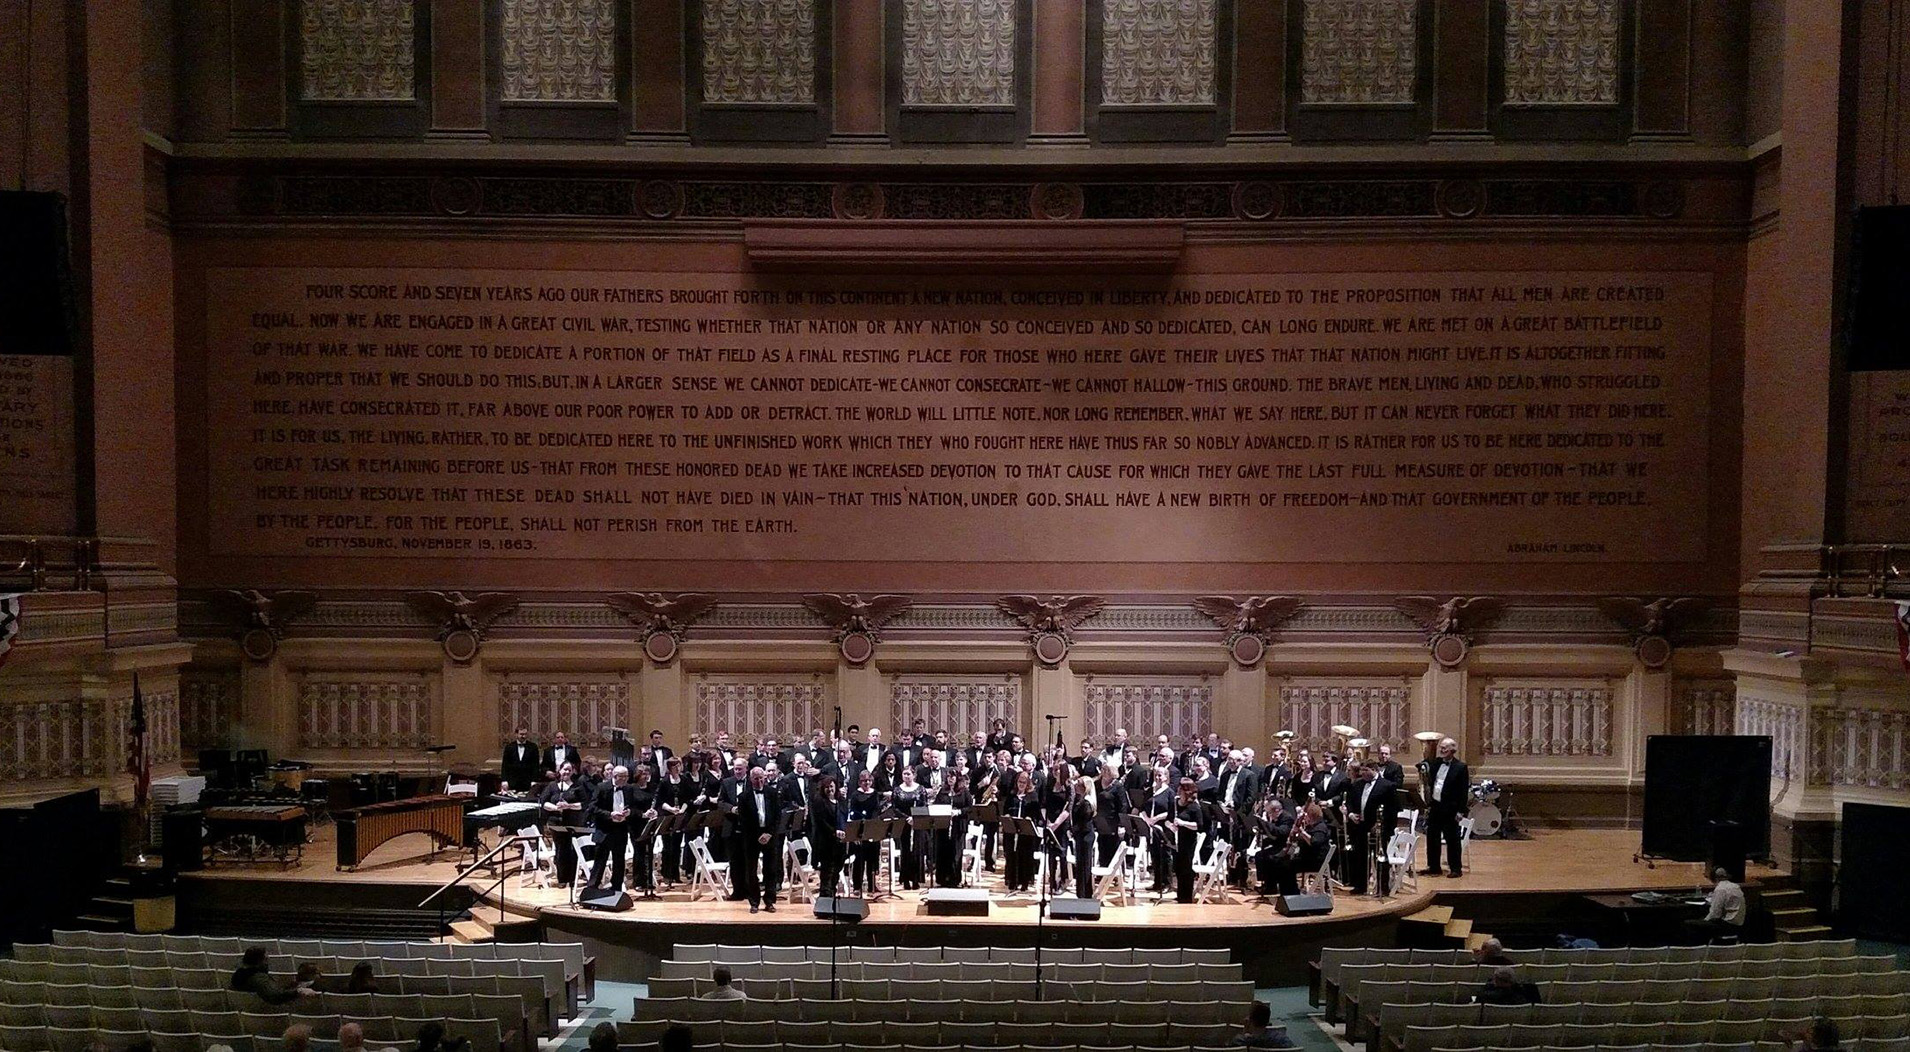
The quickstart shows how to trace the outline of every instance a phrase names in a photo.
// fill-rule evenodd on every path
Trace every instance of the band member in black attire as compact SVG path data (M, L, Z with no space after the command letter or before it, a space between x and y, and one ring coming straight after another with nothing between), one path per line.
M573 839L575 835L564 828L580 825L586 820L584 813L590 801L582 786L575 779L575 768L568 762L559 767L557 779L545 785L539 796L539 802L546 816L546 827L549 831L556 851L555 867L558 885L567 888L575 881L578 860Z
M1117 779L1115 765L1103 763L1095 795L1098 816L1105 817L1109 826L1118 831L1112 833L1096 830L1097 863L1104 866L1109 865L1121 841L1121 835L1118 829L1118 819L1128 811L1128 797L1121 784Z
M736 851L732 854L731 875L743 896L749 900L752 914L757 912L759 904L769 912L775 912L775 899L781 883L783 864L783 842L779 825L783 804L775 788L767 783L766 771L759 768L749 772L747 785L741 793L737 809L732 818L736 831Z
M1026 892L1035 880L1034 853L1038 837L1031 834L1004 835L1005 870L1005 885L1010 892ZM1015 784L1012 792L1004 795L1002 802L1004 815L1041 822L1039 801L1032 774L1026 771L1018 771L1015 776Z
M1094 778L1084 774L1075 779L1065 815L1065 829L1072 842L1076 898L1087 899L1094 897L1094 880L1092 872L1096 847L1095 818L1098 808L1098 789Z
M1005 721L999 718L992 721L991 728L986 740L986 745L991 752L1010 751L1013 737L1006 729Z
M547 778L553 778L561 763L569 762L575 770L581 773L583 768L581 755L576 748L568 743L567 735L560 731L555 734L552 745L545 751L543 759L543 770Z
M685 778L691 785L689 806L693 815L714 810L721 780L710 768L713 754L700 749L693 749L688 755ZM719 861L727 855L720 828L707 836L706 844L714 861ZM682 862L684 873L694 872L694 860L687 837Z
M848 803L842 798L836 778L824 776L808 806L808 835L819 877L819 894L824 897L835 897L846 853L846 823L848 819Z
M1058 892L1065 884L1067 873L1066 852L1061 839L1056 832L1066 815L1076 775L1069 765L1057 759L1050 768L1041 796L1044 832L1044 847L1048 854L1048 882L1051 893Z
M1367 878L1367 865L1375 850L1383 852L1387 838L1391 835L1398 810L1395 785L1378 776L1378 764L1366 763L1359 767L1356 780L1347 793L1346 836L1349 858L1347 882L1356 894L1365 892ZM1381 861L1378 865L1377 885L1380 896L1384 897L1390 886L1390 867Z
M1189 904L1194 901L1195 881L1194 867L1197 842L1203 819L1203 809L1196 795L1196 782L1191 778L1183 778L1179 783L1173 823L1176 834L1176 842L1174 864L1176 879L1176 899L1178 903Z
M999 814L999 804L1006 788L1002 783L1005 769L998 763L999 756L984 749L980 757L979 766L973 767L970 773L970 789L972 798L978 807L994 802ZM984 868L992 873L996 868L995 843L999 827L997 822L982 823L981 838Z
M1162 763L1152 768L1151 794L1146 809L1150 830L1148 848L1150 852L1150 869L1152 876L1152 890L1158 895L1164 893L1173 867L1174 849L1177 839L1172 823L1177 809L1177 793L1171 782L1171 767Z
M1261 870L1263 886L1271 885L1283 894L1298 894L1297 877L1298 873L1318 871L1331 844L1328 826L1324 819L1324 812L1318 804L1309 803L1301 808L1294 820L1287 843L1277 849L1271 857L1264 859Z
M657 794L650 766L641 764L636 768L634 780L627 790L632 814L628 824L633 850L634 882L645 898L655 898L655 836L650 834L649 823L660 815L656 806Z
M1388 745L1381 745L1378 749L1378 758L1379 777L1391 782L1397 787L1404 787L1403 767L1393 758L1393 749Z
M873 895L877 889L877 880L881 866L880 859L881 841L861 841L849 848L853 853L851 890ZM875 788L875 772L861 770L859 776L859 784L848 796L848 820L853 821L868 821L878 819L884 809L884 802Z
M1443 838L1447 851L1448 872L1455 877L1461 875L1461 846L1458 821L1470 804L1470 785L1467 765L1456 758L1457 742L1448 737L1439 743L1437 758L1420 764L1422 783L1429 807L1427 834L1428 853L1426 875L1440 876L1440 846Z
M627 844L630 838L630 827L635 809L631 798L627 771L621 767L612 769L610 779L598 789L593 799L590 814L596 856L586 889L593 893L602 888L606 861L611 863L611 889L620 891L624 886Z
M918 834L911 828L905 827L897 844L902 862L901 881L906 890L916 890L923 878L922 856L919 841L926 841L926 837ZM916 780L915 768L901 767L899 781L893 793L893 804L900 817L907 819L912 816L918 805L926 802L927 792Z
M1265 798L1254 820L1255 832L1258 838L1259 849L1252 860L1257 871L1261 894L1274 895L1279 887L1278 873L1291 840L1294 817L1288 810L1282 797L1273 796Z
M656 786L656 808L665 817L673 817L687 813L696 794L693 782L682 773L682 758L673 756L665 760L665 773ZM664 834L661 860L662 878L666 886L674 887L680 880L684 836L681 831Z
M731 862L732 888L731 900L738 901L748 898L744 885L736 879L736 871L747 867L754 838L744 836L740 830L736 813L750 787L750 774L746 758L738 756L732 761L729 774L720 782L716 800L727 817L722 828L725 835L712 839L712 845L723 847L718 860Z
M537 743L530 739L526 728L518 727L515 739L504 746L501 765L501 775L513 792L526 792L537 779L540 772L540 753Z
M876 789L880 793L893 793L900 783L902 767L897 753L890 752L883 755L879 766L874 769Z

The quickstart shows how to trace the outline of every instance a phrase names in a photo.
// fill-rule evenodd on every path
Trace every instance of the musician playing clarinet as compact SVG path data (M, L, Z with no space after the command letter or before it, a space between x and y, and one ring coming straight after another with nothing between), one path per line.
M1331 842L1329 828L1320 805L1309 802L1301 808L1292 825L1287 844L1272 857L1263 859L1262 874L1263 886L1274 886L1281 894L1298 894L1297 877L1301 872L1316 872L1324 860Z
M1204 810L1196 792L1197 784L1192 777L1183 777L1179 783L1173 821L1175 833L1174 868L1176 879L1176 901L1185 905L1194 902L1195 878L1194 869L1196 848L1204 817Z
M546 783L541 791L538 801L546 816L546 827L552 838L556 853L555 865L557 884L568 889L575 881L578 859L574 843L574 829L582 823L590 798L583 786L576 781L576 770L573 764L566 762L559 766L556 780Z
M1038 837L1030 834L1008 834L1004 836L1005 870L1005 886L1010 893L1027 892L1034 882L1036 869L1034 854ZM1041 821L1040 805L1033 774L1027 768L1015 772L1013 790L1002 797L1002 815L1026 819L1037 823Z
M1056 823L1057 835L1063 827L1072 841L1076 897L1082 899L1094 898L1093 868L1096 848L1095 819L1098 808L1098 788L1094 777L1084 774L1073 780L1073 787L1065 813Z
M851 873L851 891L871 895L877 892L877 878L881 869L880 854L882 841L862 841L853 845L853 863ZM848 796L848 821L871 821L880 817L884 809L884 802L875 785L875 771L859 770L857 787Z

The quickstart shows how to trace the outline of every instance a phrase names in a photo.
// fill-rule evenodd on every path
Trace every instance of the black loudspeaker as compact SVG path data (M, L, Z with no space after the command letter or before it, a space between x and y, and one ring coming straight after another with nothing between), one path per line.
M580 896L578 904L585 909L612 912L628 911L634 903L628 892L618 889L587 891Z
M77 314L69 259L65 197L54 192L0 191L0 242L14 246L6 253L0 253L0 317L8 318L9 338L8 353L32 355L72 355Z
M1746 855L1743 829L1737 822L1728 820L1712 822L1711 849L1707 877L1711 876L1719 869L1725 869L1732 881L1742 883L1745 877Z
M1910 206L1895 205L1859 208L1854 228L1846 330L1848 367L1851 371L1910 370L1910 342L1902 325L1902 306L1910 297Z
M866 901L860 898L820 897L814 901L814 916L819 919L844 921L850 923L858 923L867 917L868 909Z
M162 859L165 870L175 872L195 871L203 868L202 814L196 807L166 811L161 817Z
M1910 897L1903 893L1903 874L1910 865L1910 807L1845 803L1842 810L1837 927L1849 934L1901 943L1910 942Z
M1647 741L1642 846L1645 855L1691 862L1710 861L1714 850L1713 822L1736 822L1740 839L1736 847L1742 857L1763 858L1769 856L1772 741L1768 736L1653 735Z
M1049 901L1049 915L1056 919L1066 919L1088 921L1100 920L1103 905L1096 899L1062 898Z
M1326 894L1301 894L1297 895L1281 895L1275 902L1277 912L1284 916L1314 916L1330 914L1333 908L1333 896Z

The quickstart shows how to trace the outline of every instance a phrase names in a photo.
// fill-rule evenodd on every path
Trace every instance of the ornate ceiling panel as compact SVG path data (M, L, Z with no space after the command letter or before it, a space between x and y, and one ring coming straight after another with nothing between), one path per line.
M703 52L703 102L707 104L766 104L807 105L815 102L816 48L816 5L814 0L703 0L701 21Z
M1508 0L1506 7L1504 101L1509 105L1612 106L1619 102L1619 44L1621 20L1620 0Z
M1218 0L1103 0L1103 104L1110 106L1149 105L1215 105L1217 74Z
M301 6L300 41L302 85L301 96L306 101L386 102L415 100L415 13L413 0L304 0Z
M1308 104L1409 104L1415 101L1417 66L1417 0L1302 0L1302 43L1301 102Z
M1016 0L903 0L902 84L904 106L1011 106L1015 104Z

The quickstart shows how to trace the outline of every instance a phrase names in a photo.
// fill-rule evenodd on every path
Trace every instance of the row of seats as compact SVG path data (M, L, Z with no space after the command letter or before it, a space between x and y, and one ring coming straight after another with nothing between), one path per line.
M471 998L471 1003L493 1005L493 1010L481 1014L508 1013L528 1021L535 1033L555 1034L558 1016L537 977L408 977L397 980L398 993L321 993L320 1002L327 1011L345 1014L420 1017L436 1014L422 1007L426 998L449 997ZM175 974L182 985L157 987L49 983L11 979L0 980L0 1004L11 1006L64 1006L151 1011L248 1011L260 1008L263 1002L252 992L228 990L229 975L208 971ZM333 976L329 985L340 985L343 977Z
M1560 1049L1602 1044L1648 1045L1714 1045L1740 1049L1750 1044L1780 1041L1809 1027L1813 1016L1766 1019L1727 1033L1684 1024L1607 1027L1539 1026L1476 1026L1416 1027L1409 1031L1401 1047L1407 1052L1433 1052L1437 1050L1516 1049ZM1905 1038L1905 1017L1878 1018L1831 1016L1843 1037L1863 1041L1891 1041Z
M0 1031L0 1049L10 1052L118 1052L150 1042L155 1052L212 1052L217 1049L229 1049L233 1052L282 1052L283 1042L276 1036L178 1034L87 1030L41 1030L28 1034L9 1035ZM337 1039L313 1039L310 1046L311 1052L340 1052Z
M243 1011L164 1010L51 1005L0 1005L0 1025L16 1027L48 1027L177 1033L226 1033L279 1034L292 1022L312 1022L317 1019L333 1020L329 1029L335 1032L339 1020L366 1019L489 1019L495 1021L500 1034L515 1035L526 1029L516 1004L506 999L454 995L427 999L421 1010L404 1015L343 1013L329 1005L298 1005L310 1018L288 1019L286 1010L265 1010L263 1005Z
M15 968L38 968L44 981L126 983L134 970L144 969L154 977L165 971L213 971L229 974L240 965L239 952L114 950L41 946L36 947L47 955L31 952L15 954ZM302 964L316 964L321 970L348 973L359 963L369 963L377 975L445 976L534 975L542 978L553 997L578 976L564 960L554 958L494 959L394 958L267 952L267 966L273 971L289 974ZM161 985L148 981L136 985Z
M1703 961L1776 960L1819 960L1856 956L1856 940L1816 940L1784 943L1689 947L1655 947L1510 950L1505 955L1519 965L1630 963L1678 965ZM1310 992L1315 1006L1338 984L1341 968L1351 965L1390 963L1424 965L1472 963L1473 958L1467 950L1357 947L1325 947L1310 969Z
M1181 1001L1110 999L1095 1001L903 1001L799 1000L777 1001L646 998L635 1001L636 1020L663 1020L691 1023L720 1020L779 1021L880 1024L890 1022L939 1023L956 1022L993 1026L1016 1023L1096 1025L1110 1023L1223 1023L1243 1019L1252 993L1226 1000L1196 999Z
M1034 964L1038 951L1024 947L892 947L852 946L837 948L839 960L878 963L931 964L940 963L979 964L993 962ZM1065 948L1042 948L1039 953L1042 963L1166 965L1189 964L1229 964L1230 956L1228 949L1169 948L1157 949L1114 947L1073 947ZM746 963L792 963L829 958L831 946L728 945L724 944L675 944L671 958L676 961L735 964Z
M734 978L771 980L802 979L847 978L868 981L1033 981L1038 973L1044 981L1189 982L1229 982L1242 978L1239 964L1138 965L1102 965L1084 964L1040 966L1006 963L969 964L831 963L826 958L813 962L716 965L712 963L664 961L659 964L660 978L710 978L717 967L727 968Z
M698 1040L717 1040L726 1043L754 1043L956 1045L1014 1047L1071 1042L1094 1046L1127 1045L1153 1048L1226 1045L1241 1030L1238 1021L1203 1023L1177 1021L1170 1023L1032 1023L890 1022L848 1023L722 1020L688 1023ZM654 1044L671 1021L653 1020L618 1023L619 1044Z
M150 1039L157 1052L195 1052L212 1045L246 1042L261 1050L273 1046L289 1026L301 1023L313 1026L319 1040L331 1043L334 1049L341 1018L337 1016L280 1016L276 1028L174 1032L138 1027L115 1029L48 1026L30 1027L0 1025L0 1050L7 1052L95 1052L97 1046L115 1052ZM495 1019L385 1019L384 1035L374 1040L388 1041L415 1040L419 1029L428 1022L441 1022L447 1034L470 1040L472 1052L503 1052L503 1035ZM511 1049L534 1052L534 1043L512 1042Z
M769 1001L843 999L857 1001L1108 1001L1129 998L1148 1001L1191 1001L1214 1000L1243 1002L1253 997L1253 983L1245 980L1198 982L1115 982L1046 980L1039 984L1032 980L924 980L920 981L847 979L834 983L827 979L778 980L748 979L736 983L752 1000ZM651 980L648 993L651 998L699 997L715 986L713 979L658 979Z
M1793 1052L1795 1041L1757 1041L1742 1043L1698 1043L1690 1044L1644 1043L1624 1045L1609 1044L1568 1046L1547 1046L1548 1052ZM1844 1052L1910 1052L1910 1037L1879 1037L1843 1041ZM1467 1050L1467 1052L1513 1052L1510 1047L1502 1049L1491 1045L1479 1050ZM1520 1047L1518 1052L1529 1052L1528 1048Z
M1527 1028L1520 1033L1550 1033L1577 1027L1577 1038L1570 1043L1583 1045L1594 1031L1616 1034L1629 1028L1633 1034L1620 1040L1631 1044L1654 1033L1678 1032L1682 1041L1758 1040L1784 1020L1806 1020L1820 1016L1855 1019L1870 1018L1859 998L1782 998L1758 1004L1738 1005L1727 1002L1683 1002L1651 1006L1534 1005L1504 1012L1456 1011L1469 1006L1382 1006L1379 1042L1367 1041L1368 1049L1406 1048L1416 1031L1423 1037L1416 1047L1425 1051L1437 1046L1422 1040L1427 1031L1453 1031L1462 1025L1494 1030L1516 1025ZM1893 1020L1910 1034L1910 1015L1898 1014L1874 1017Z
M947 1044L933 1045L852 1043L848 1044L791 1042L782 1043L705 1042L700 1040L692 1046L696 1052L999 1052L1000 1046L988 1044ZM1101 1045L1044 1044L1019 1046L1025 1052L1238 1052L1238 1046L1176 1046L1168 1047ZM617 1052L652 1052L655 1046L619 1044Z

